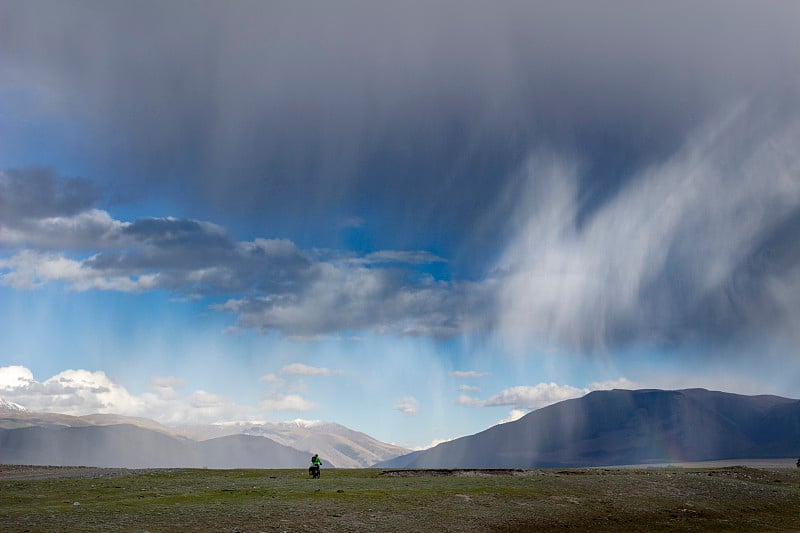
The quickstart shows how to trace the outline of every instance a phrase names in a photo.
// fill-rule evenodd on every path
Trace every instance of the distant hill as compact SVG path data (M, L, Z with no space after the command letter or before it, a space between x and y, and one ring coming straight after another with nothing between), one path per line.
M94 414L82 416L76 416L57 413L39 412L31 411L23 407L19 410L5 409L0 408L0 428L9 429L27 427L44 427L53 428L115 425L126 424L153 430L172 436L179 436L175 431L151 419L110 414Z
M498 468L575 467L731 459L796 457L800 452L800 401L774 396L748 396L697 389L672 391L654 390L620 390L592 392L581 398L561 402L532 412L516 421L495 426L480 433L444 443L430 449L409 454L373 465L384 468Z
M408 453L408 449L379 441L365 434L335 423L318 421L295 420L286 422L270 423L250 423L198 426L180 426L172 429L177 433L196 439L203 439L215 436L240 434L262 436L284 445L310 453L318 453L325 463L340 468L361 468L368 467L372 464Z
M262 437L240 435L223 437L200 442L126 424L118 425L67 427L39 427L35 426L12 429L0 429L0 464L61 465L137 468L203 467L218 468L303 468L310 462L308 454L280 444Z
M197 441L203 441L238 435L247 435L255 437L264 437L279 444L299 450L309 457L313 453L319 453L326 466L334 466L340 468L363 468L378 462L409 453L408 449L379 441L365 434L331 422L297 420L277 423L243 423L172 427L163 426L152 419L111 414L97 414L78 416L27 411L24 407L0 399L0 429L12 429L38 427L51 429L119 425L129 425L157 432L169 437Z

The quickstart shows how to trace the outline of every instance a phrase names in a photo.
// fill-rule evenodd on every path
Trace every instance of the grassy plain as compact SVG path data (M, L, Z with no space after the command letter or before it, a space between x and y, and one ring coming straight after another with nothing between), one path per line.
M667 468L488 471L426 471L324 470L321 479L311 480L304 470L136 470L0 466L0 531L128 531L132 532L217 531L223 532L320 531L559 531L566 529L596 531L800 531L800 469L714 468Z

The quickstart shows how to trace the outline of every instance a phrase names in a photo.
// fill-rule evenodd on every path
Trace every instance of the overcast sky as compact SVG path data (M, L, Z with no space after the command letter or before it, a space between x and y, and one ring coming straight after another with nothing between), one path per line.
M793 2L435 2L55 2L0 0L0 397L34 408L72 413L121 412L172 423L301 418L333 420L388 441L415 447L479 430L555 401L610 387L695 387L799 397L800 229L800 4Z

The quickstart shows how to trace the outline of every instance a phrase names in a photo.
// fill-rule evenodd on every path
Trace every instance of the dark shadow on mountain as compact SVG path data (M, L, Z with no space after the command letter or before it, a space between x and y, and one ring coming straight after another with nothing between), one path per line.
M697 389L676 391L648 390L630 390L596 391L578 399L568 400L532 412L516 421L495 426L483 432L444 443L430 449L406 455L374 465L383 468L498 468L577 467L738 459L796 457L800 446L800 401L774 396L748 396Z

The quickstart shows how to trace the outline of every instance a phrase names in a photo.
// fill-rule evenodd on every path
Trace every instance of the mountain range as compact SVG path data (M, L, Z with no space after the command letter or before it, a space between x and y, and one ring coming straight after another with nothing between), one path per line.
M128 424L73 427L28 427L12 429L0 429L0 463L8 464L59 465L75 465L104 467L149 468L188 467L201 468L291 468L307 466L309 459L309 454L276 443L266 438L243 435L237 435L201 441L172 437L163 433Z
M75 416L53 413L32 412L18 405L0 399L0 463L103 466L139 468L150 467L190 467L228 468L239 467L270 468L291 468L308 465L311 453L319 453L326 465L342 468L366 467L383 460L407 453L408 449L381 442L365 434L334 423L302 420L274 423L244 423L173 427L164 426L150 419L110 414Z
M304 451L317 453L324 458L326 463L341 468L363 468L392 457L408 453L408 449L379 441L370 436L335 423L321 421L296 419L296 420L273 423L255 423L249 422L199 426L178 426L173 429L181 435L198 440L240 434L265 437L280 444Z
M767 395L749 396L699 389L675 390L624 390L598 391L536 410L519 419L421 451L415 452L379 441L367 435L330 422L296 420L279 423L241 423L198 426L165 427L150 419L107 414L80 416L31 412L16 404L0 401L0 464L35 464L127 467L290 468L307 466L311 452L320 454L328 467L353 468L372 466L382 468L492 468L581 467L744 459L796 458L800 452L800 400Z
M443 443L431 449L416 452L378 463L375 467L392 468L499 468L576 467L741 459L797 457L800 452L800 400L765 395L748 396L697 389L671 391L655 390L617 390L592 392L580 398L565 401L534 411L515 421L495 426L482 432Z

